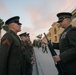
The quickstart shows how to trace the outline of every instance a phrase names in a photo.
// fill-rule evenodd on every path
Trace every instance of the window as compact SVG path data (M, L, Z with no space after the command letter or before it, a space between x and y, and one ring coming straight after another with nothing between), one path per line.
M57 32L56 28L54 28L54 34L58 33Z
M55 36L55 42L57 42L57 36Z
M50 32L50 36L51 38L51 34Z

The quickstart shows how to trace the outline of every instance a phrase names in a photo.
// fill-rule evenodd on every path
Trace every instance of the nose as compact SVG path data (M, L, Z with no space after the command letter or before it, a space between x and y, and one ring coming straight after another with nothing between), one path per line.
M21 25L18 26L21 27Z

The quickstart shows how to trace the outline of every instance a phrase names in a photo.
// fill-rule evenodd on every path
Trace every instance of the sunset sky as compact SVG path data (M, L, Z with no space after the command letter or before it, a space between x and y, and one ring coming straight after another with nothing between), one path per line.
M5 21L9 18L15 16L20 16L20 21L22 24L22 31L17 34L19 34L23 32L27 32L31 34L30 35L31 40L35 39L37 35L42 34L45 32L46 33L47 33L53 23L57 21L57 19L56 14L60 12L72 12L74 8L75 10L76 6L76 0L0 0L0 18L4 20ZM2 36L4 33L4 31L2 31Z

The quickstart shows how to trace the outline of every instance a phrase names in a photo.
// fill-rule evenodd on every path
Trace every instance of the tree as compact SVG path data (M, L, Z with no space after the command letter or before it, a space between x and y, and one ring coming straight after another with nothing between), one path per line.
M33 42L33 46L36 47L37 45L37 40L34 40Z
M4 22L1 18L0 21L0 40L1 38L1 30L4 23Z
M40 35L36 36L39 40L40 39L42 38L42 34L38 34Z
M38 47L41 47L41 42L42 34L37 35L39 36L35 36L38 38L38 42L37 43Z
M9 30L6 24L6 27L5 24L2 28L6 31L8 31Z
M1 18L0 20L0 30L1 30L4 23L4 22Z

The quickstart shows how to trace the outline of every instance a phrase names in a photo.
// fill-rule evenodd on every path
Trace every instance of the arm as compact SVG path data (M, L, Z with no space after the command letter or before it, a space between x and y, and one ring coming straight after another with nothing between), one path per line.
M9 53L10 48L12 41L12 37L8 34L7 33L2 37L1 41L0 50L0 75L5 75L7 72L7 65Z
M59 49L59 43L55 43L53 42L52 44L54 49Z

